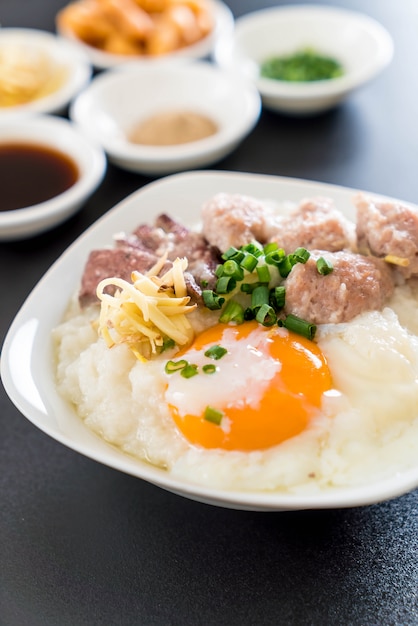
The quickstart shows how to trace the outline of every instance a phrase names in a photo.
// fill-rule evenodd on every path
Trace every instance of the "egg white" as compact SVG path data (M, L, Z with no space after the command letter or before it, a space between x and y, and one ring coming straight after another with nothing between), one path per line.
M222 358L216 361L210 361L204 354L205 350L190 349L187 353L187 359L202 371L204 365L210 363L215 366L217 371L216 382L211 374L202 374L188 380L180 375L167 375L167 382L168 388L165 394L166 401L171 405L176 406L181 417L190 414L198 416L203 414L208 405L216 407L238 406L244 404L256 408L270 382L280 370L281 364L269 355L265 337L259 346L260 331L265 335L263 330L253 330L245 341L236 341L234 337L233 328L226 328L222 340L222 347L228 351Z

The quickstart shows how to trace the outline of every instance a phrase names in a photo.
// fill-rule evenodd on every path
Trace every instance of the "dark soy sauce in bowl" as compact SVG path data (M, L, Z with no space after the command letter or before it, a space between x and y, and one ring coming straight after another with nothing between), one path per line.
M70 188L79 179L79 171L77 165L69 156L51 147L44 145L10 141L6 143L0 143L0 211L6 211L20 209L38 204L55 197Z

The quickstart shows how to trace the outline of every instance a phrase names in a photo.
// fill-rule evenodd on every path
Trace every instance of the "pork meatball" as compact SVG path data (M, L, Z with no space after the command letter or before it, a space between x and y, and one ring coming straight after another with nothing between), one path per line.
M371 197L364 194L358 194L355 199L355 203L357 210L357 234L359 249L364 253L370 253L379 257L386 257L396 263L396 273L406 279L418 275L418 211L411 207L395 202Z
M292 252L298 247L304 247L308 249L320 249L334 252L339 250L356 248L355 225L344 217L342 213L336 209L332 200L325 197L304 200L289 216L278 218L271 223L269 234L269 240L275 242L288 253Z
M238 194L219 193L203 205L201 213L203 226L203 233L210 244L223 252L232 246L238 248L255 240L264 244L267 240L267 228L273 212L262 202L249 196Z
M383 260L370 256L365 256L347 251L340 251L333 253L318 250L312 252L310 257L306 264L296 264L285 281L286 293L286 300L285 311L317 324L348 322L362 312L381 309L392 294L394 289L393 275L389 266ZM333 269L331 273L323 275L318 272L316 262L321 255L332 263Z

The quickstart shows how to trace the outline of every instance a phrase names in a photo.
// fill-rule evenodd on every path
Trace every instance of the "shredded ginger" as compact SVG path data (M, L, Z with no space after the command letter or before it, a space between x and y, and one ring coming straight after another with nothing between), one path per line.
M99 319L99 333L105 340L109 348L122 343L126 343L138 359L143 360L162 351L168 338L180 346L188 345L193 339L194 331L186 316L197 306L189 304L184 276L184 272L187 267L187 259L177 258L170 269L163 276L158 276L166 260L165 255L145 275L137 271L132 272L131 282L115 277L104 279L97 285L97 295L101 302L101 309ZM105 292L107 286L117 287L113 296Z
M0 49L0 107L6 107L20 105L30 102L46 95L59 88L64 79L63 69L58 66L46 53L31 46L19 45L3 45Z
M409 259L407 258L400 257L395 255L389 255L391 254L384 256L384 260L388 263L402 267L408 267L410 263Z

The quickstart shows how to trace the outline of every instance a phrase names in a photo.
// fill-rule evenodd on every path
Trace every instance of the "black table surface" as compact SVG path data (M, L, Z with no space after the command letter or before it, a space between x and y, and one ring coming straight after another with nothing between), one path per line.
M418 624L418 490L382 504L350 509L269 513L228 510L191 501L96 463L62 446L35 428L13 405L0 387L0 624L7 626L149 625L326 624ZM390 67L336 110L311 119L293 119L264 111L254 132L230 155L213 169L276 174L328 182L374 191L414 202L418 201L418 8L415 0L335 0L331 4L365 12L385 25L395 40L395 57ZM0 341L4 338L11 321L31 289L60 254L87 227L121 199L149 182L148 178L109 166L105 181L77 215L58 228L28 241L0 244L0 282L3 292L0 305ZM56 11L67 3L62 0L0 0L0 24L5 27L30 27L53 30ZM284 3L262 0L231 0L227 2L236 17L253 10Z

